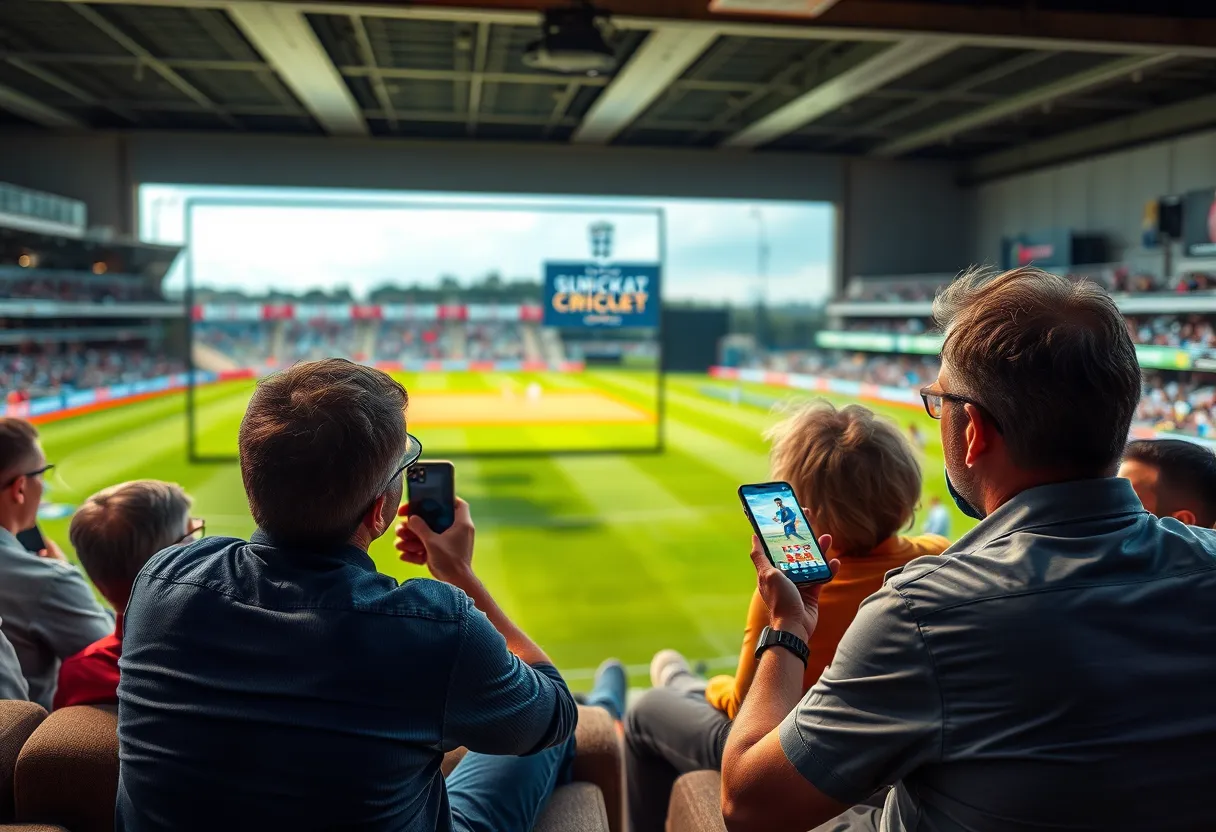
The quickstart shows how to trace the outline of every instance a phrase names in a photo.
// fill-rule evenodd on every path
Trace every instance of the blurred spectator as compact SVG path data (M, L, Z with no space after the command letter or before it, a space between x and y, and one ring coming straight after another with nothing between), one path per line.
M0 700L27 700L29 696L28 684L22 674L19 660L13 647L3 633L3 624L0 620Z
M29 688L29 699L50 710L61 660L76 653L111 632L115 622L97 603L89 586L77 569L64 561L55 546L41 553L28 552L15 537L18 532L34 527L44 488L43 477L53 466L48 464L37 439L37 430L21 419L0 418L0 620L0 629L15 650Z
M938 370L937 357L875 353L851 353L840 351L808 351L769 354L764 361L752 361L750 366L775 371L815 375L886 386L920 387L936 378Z
M114 631L63 661L53 703L55 708L89 704L116 704L123 633L123 618L135 578L145 563L162 550L203 533L202 523L189 517L191 500L179 485L153 480L139 480L106 488L86 499L72 517L69 534L76 553L90 580L117 612Z
M924 534L945 537L949 537L950 519L949 513L940 498L935 495L929 498L929 508L922 531Z
M1185 524L1212 528L1216 521L1216 456L1210 448L1186 440L1172 439L1135 440L1126 447L1118 476L1129 480L1146 510L1161 518L1172 517Z
M908 525L921 494L921 472L909 442L897 426L879 418L863 406L851 405L838 410L824 401L804 406L768 433L772 443L772 479L790 482L806 510L814 532L833 536L828 558L840 558L840 570L822 592L819 626L810 640L810 658L801 677L801 691L809 690L832 660L838 644L863 599L881 587L884 575L916 557L941 554L950 543L941 536L901 537L897 533ZM736 675L704 680L693 674L685 658L671 649L656 654L650 668L653 685L629 711L626 736L631 825L634 832L661 832L672 787L677 775L701 768L721 768L723 748L736 715L756 675L756 643L770 616L759 592L752 593Z

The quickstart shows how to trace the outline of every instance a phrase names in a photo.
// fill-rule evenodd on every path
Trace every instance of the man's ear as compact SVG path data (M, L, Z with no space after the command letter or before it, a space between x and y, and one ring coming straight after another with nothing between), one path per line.
M6 490L13 501L18 504L24 504L26 497L25 492L26 476L22 475L17 477Z
M968 466L972 465L987 451L991 448L995 434L995 428L979 408L967 402L963 407L969 421L965 429L966 452L964 463Z
M377 537L385 531L384 522L382 515L385 503L387 498L385 494L381 494L376 499L362 519L362 525L370 529L373 533Z
M1171 516L1186 525L1196 525L1196 516L1192 511L1184 509L1173 513Z

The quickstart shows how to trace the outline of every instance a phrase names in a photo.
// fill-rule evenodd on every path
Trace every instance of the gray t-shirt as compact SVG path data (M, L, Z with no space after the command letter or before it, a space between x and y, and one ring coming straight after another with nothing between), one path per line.
M0 700L28 700L28 685L21 671L20 664L14 649L0 629Z
M64 562L40 557L26 550L9 531L0 528L0 630L14 649L29 688L29 699L50 710L61 661L114 631L114 619L98 603L83 575L73 566Z
M1035 829L1104 830L1216 830L1216 803L1209 794L1216 772L1216 534L1146 513L1128 482L1111 478L1028 489L995 512L940 557L918 559L887 575L883 588L867 599L838 647L833 663L779 729L787 759L820 791L842 803L857 804L885 785L894 785L881 812L853 813L849 829L932 832L1000 832Z

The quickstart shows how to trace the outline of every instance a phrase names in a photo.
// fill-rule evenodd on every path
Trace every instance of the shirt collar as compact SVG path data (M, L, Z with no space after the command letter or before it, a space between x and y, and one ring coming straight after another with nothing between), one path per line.
M0 549L6 549L22 553L28 553L24 546L20 542L14 534L5 528L0 528Z
M377 571L374 561L366 551L350 544L341 544L337 546L312 548L290 545L282 545L276 542L270 534L259 528L250 536L250 543L295 556L331 557L341 560L371 571Z
M1128 480L1112 477L1049 484L1024 490L998 508L951 546L945 554L982 549L997 539L1024 529L1146 512Z

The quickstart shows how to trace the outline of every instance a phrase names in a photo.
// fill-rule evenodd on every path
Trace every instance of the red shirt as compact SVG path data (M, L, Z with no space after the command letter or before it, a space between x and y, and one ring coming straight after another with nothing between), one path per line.
M86 704L116 704L119 679L119 660L122 642L117 630L116 632L99 640L63 661L59 673L57 689L53 699L53 709Z

